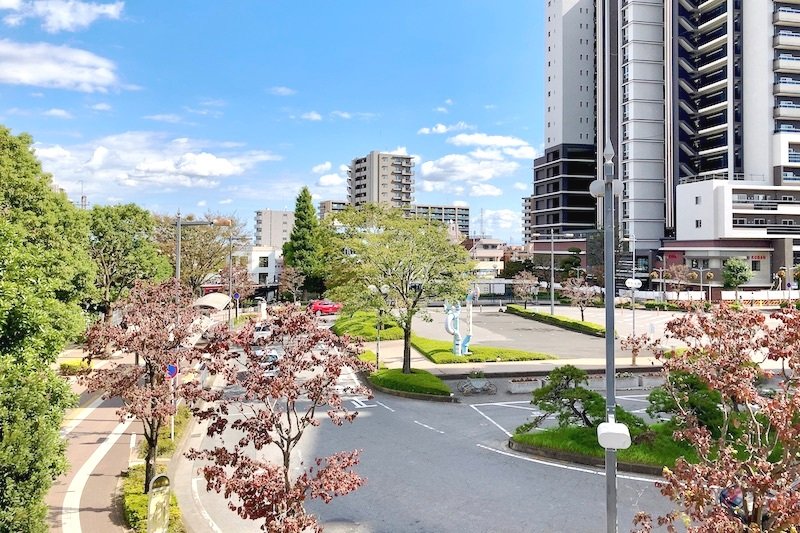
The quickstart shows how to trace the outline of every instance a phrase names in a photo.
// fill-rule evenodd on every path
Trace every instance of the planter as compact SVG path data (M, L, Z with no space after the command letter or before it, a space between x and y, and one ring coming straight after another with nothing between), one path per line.
M628 390L640 388L639 378L636 376L632 376L628 377L617 377L615 382L617 390ZM597 375L595 376L589 376L587 388L596 391L606 391L606 379L604 375Z
M512 380L514 379L508 381L509 392L513 394L530 393L542 386L542 380L538 379L524 380Z

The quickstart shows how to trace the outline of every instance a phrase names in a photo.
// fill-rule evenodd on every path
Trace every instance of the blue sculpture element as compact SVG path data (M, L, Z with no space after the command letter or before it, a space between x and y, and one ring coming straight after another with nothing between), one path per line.
M445 313L445 328L447 333L453 335L453 351L454 355L466 355L470 354L469 349L473 331L472 324L472 310L473 302L477 300L480 294L477 286L473 286L467 294L465 298L468 312L468 333L463 339L460 330L460 316L461 308L460 301L451 306L445 301L444 307Z

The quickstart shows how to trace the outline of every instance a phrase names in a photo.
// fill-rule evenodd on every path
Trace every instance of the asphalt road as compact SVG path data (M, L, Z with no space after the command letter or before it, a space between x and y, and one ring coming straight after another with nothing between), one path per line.
M507 436L516 426L528 420L532 412L525 395L471 396L466 403L454 404L409 400L376 393L374 400L363 402L354 424L337 427L325 421L305 437L300 450L305 461L341 450L362 449L361 462L357 470L368 482L352 494L337 498L329 505L314 500L306 507L321 518L327 532L391 533L536 532L605 532L605 478L598 469L535 459L506 448ZM227 508L223 496L205 491L205 483L196 475L197 464L188 464L177 474L179 499L201 504L203 509L185 513L193 522L193 531L259 531L259 524L241 519ZM660 515L670 507L654 486L654 479L644 476L620 474L618 480L618 503L620 531L629 530L634 513L642 509ZM620 392L620 402L631 410L645 408L640 392ZM195 443L210 446L214 444L197 429L193 436Z

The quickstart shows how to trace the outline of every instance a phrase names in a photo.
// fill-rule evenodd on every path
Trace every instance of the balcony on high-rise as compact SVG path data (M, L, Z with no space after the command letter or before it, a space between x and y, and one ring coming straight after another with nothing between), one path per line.
M796 79L791 77L780 77L777 83L774 84L774 94L778 96L800 96L800 79Z
M774 36L774 46L778 48L800 50L800 32L791 30L780 30L777 35Z
M800 26L800 8L798 8L787 6L781 6L773 13L773 22L779 24L795 26Z

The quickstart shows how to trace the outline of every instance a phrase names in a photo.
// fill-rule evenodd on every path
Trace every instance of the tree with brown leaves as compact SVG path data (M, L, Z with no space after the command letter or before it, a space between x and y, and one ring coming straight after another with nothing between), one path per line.
M667 283L675 287L678 295L678 299L680 299L680 294L683 288L689 285L693 281L692 270L686 264L674 264L669 267L668 271L669 275Z
M150 285L140 282L136 283L128 296L120 301L123 320L120 325L104 322L95 323L87 334L87 349L91 357L106 356L108 345L125 352L136 353L139 364L114 364L109 368L95 371L84 379L89 391L103 391L103 398L120 397L124 402L117 412L121 420L130 415L142 422L147 447L145 484L144 491L148 493L150 482L155 474L155 461L160 429L175 412L175 390L166 375L167 365L187 365L201 358L204 353L219 353L227 348L219 338L201 351L192 345L199 334L200 312L190 306L190 295L172 280L160 284Z
M664 469L664 481L657 484L663 494L678 504L679 509L657 519L657 524L676 532L675 521L682 519L690 532L752 531L775 532L793 531L792 526L800 523L800 492L796 487L800 474L800 396L797 378L779 382L773 395L761 394L758 382L764 375L758 364L769 360L782 361L793 371L800 370L800 312L786 309L771 316L777 325L768 326L765 314L722 306L707 314L689 313L668 323L666 338L679 340L687 346L687 350L670 352L669 357L655 353L661 359L666 373L683 373L694 376L720 395L719 406L721 421L718 428L710 428L700 422L685 393L671 387L668 379L665 389L677 407L675 439L689 443L696 449L697 461L677 460L674 470ZM650 516L640 513L635 520L641 531L651 531L654 524ZM721 503L725 494L738 494L741 490L741 504L736 507Z
M302 288L305 281L305 277L299 269L291 266L285 266L281 272L279 280L279 290L280 294L291 293L293 303L297 301L298 295Z
M584 315L585 309L592 304L597 295L596 289L588 284L584 278L568 278L562 285L561 293L571 299L572 305L579 307L581 314L581 321L585 320Z
M538 277L532 273L527 271L520 272L514 277L513 294L515 298L524 300L524 308L527 308L527 304L532 295L536 294L538 298L539 285L538 284Z
M209 421L207 434L223 443L210 449L190 451L189 457L211 463L201 469L207 483L207 489L222 492L229 498L229 508L244 518L262 521L262 530L275 533L282 532L321 531L316 518L304 511L304 500L317 497L328 503L333 497L351 492L365 482L352 468L358 463L358 451L342 452L316 460L310 465L300 462L302 474L292 475L298 462L296 449L308 429L321 423L314 417L318 409L325 408L331 421L337 425L353 421L358 414L345 406L343 394L371 395L364 387L342 388L337 382L347 367L357 371L370 369L370 365L357 358L358 347L347 337L338 337L327 329L319 329L314 317L293 306L271 312L271 334L261 342L268 346L253 346L253 323L247 325L236 335L235 342L243 347L243 355L233 354L226 358L222 372L230 391L242 391L234 394L204 391L195 386L194 398L212 400L207 408L195 407L196 416ZM278 453L280 459L271 462L267 457L270 450Z

